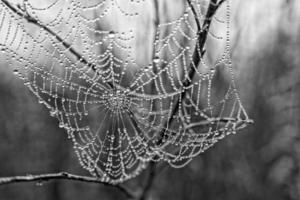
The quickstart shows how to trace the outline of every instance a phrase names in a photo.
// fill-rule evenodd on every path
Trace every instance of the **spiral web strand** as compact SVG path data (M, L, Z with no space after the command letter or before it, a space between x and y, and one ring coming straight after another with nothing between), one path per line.
M198 39L195 17L202 23L205 19L205 13L210 1L192 1L191 5L187 4L181 16L174 20L159 24L156 31L153 47L154 56L150 63L144 66L139 66L134 55L135 34L133 29L122 31L103 28L100 23L117 11L121 17L126 17L132 20L142 15L142 8L146 1L142 0L128 1L125 8L119 0L91 1L87 2L74 0L34 1L26 0L19 4L11 4L6 0L0 0L0 55L5 57L9 66L13 69L13 73L17 75L37 98L39 103L46 106L51 116L58 119L60 127L65 129L73 143L80 164L92 174L107 182L114 184L122 182L139 174L149 161L165 161L175 167L183 167L196 156L229 134L234 133L251 122L239 98L234 81L230 53L229 32L230 8L228 3L225 19L213 18L212 23L226 26L226 33L222 37L210 31L208 37L214 41L227 41L223 53L212 65L205 59L209 54L198 51L196 43ZM224 68L230 79L224 92L216 93L216 79L220 66ZM193 57L196 51L202 58L199 64L194 62ZM193 77L188 76L192 68L196 72Z

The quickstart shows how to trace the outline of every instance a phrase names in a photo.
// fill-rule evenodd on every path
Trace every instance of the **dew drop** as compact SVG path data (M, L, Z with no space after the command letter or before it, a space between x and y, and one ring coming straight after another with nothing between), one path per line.
M38 186L43 186L43 182L41 181L39 181L35 184Z
M155 56L153 60L153 63L158 64L160 62L160 58L157 56Z
M59 128L63 128L64 126L64 125L61 121L59 124Z
M189 16L188 12L185 12L184 15L184 17L188 17Z
M115 33L116 32L110 31L108 35L109 38L114 39L115 37Z
M50 111L50 116L54 117L57 113L55 110L51 110L53 111Z
M19 73L18 69L14 69L13 72L13 74L18 75Z

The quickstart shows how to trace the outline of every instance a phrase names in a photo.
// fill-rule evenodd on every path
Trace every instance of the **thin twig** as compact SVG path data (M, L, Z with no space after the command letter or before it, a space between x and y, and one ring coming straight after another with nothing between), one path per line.
M156 43L159 38L158 31L158 27L160 23L159 12L159 4L158 0L154 0L153 2L154 6L154 31L153 29L154 33L153 45L152 54L152 59L154 59L156 55Z
M40 183L52 180L70 180L83 182L90 183L94 183L101 184L107 186L116 188L123 192L126 196L130 198L134 198L133 192L129 191L129 189L123 186L119 185L114 185L101 181L99 178L95 177L84 176L76 175L65 172L60 172L58 173L54 173L35 175L16 176L8 177L1 177L0 180L0 185L4 185L9 184L24 182L36 182Z

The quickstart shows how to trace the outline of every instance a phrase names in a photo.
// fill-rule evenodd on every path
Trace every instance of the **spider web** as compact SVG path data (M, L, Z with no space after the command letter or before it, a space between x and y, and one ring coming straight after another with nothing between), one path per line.
M209 53L200 52L197 45L197 28L195 20L196 13L201 24L205 19L205 13L209 4L208 1L192 1L194 12L187 3L181 16L174 20L159 24L156 30L153 45L153 56L149 64L140 67L133 52L136 38L134 29L122 31L111 28L103 23L111 19L113 13L118 13L118 17L125 17L133 20L142 15L146 1L132 0L122 4L118 0L92 1L87 2L72 0L36 1L24 1L11 7L8 1L0 0L0 42L1 56L5 56L8 64L29 89L37 98L39 103L47 107L51 116L58 119L60 127L65 129L79 159L80 164L92 174L107 182L114 184L122 182L139 174L149 161L165 161L174 167L183 167L195 157L229 134L234 133L251 122L247 115L238 95L234 80L230 54L229 32L230 10L229 3L227 3L224 19L215 18L211 19L214 26L226 26L225 36L218 36L210 31L208 36L210 40L221 42L225 40L224 52L213 62L209 62ZM222 86L218 85L221 68L227 74L228 80ZM202 56L200 63L195 63L193 57L195 53ZM192 78L189 74L191 69L196 73Z

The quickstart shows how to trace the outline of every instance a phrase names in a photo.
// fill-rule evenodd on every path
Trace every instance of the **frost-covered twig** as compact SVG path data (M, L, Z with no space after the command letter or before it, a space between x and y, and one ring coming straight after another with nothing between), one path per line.
M127 197L132 198L136 197L135 196L129 189L123 186L119 185L112 185L108 183L101 181L99 178L95 177L84 176L76 175L65 172L61 172L57 173L51 173L35 175L16 176L6 177L1 177L0 180L0 185L4 185L9 184L24 182L36 182L40 184L47 181L54 180L61 180L61 179L66 180L81 181L79 182L94 183L101 184L107 186L116 188L124 193Z

